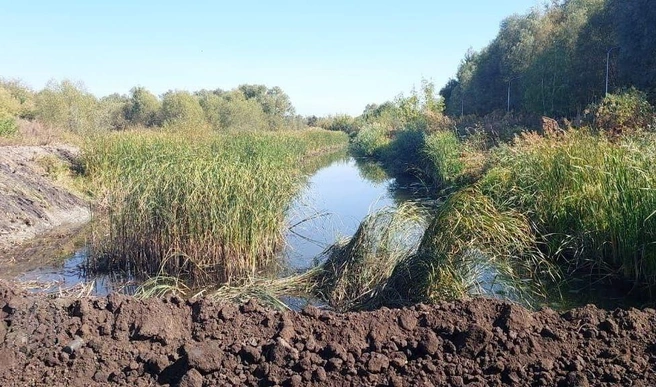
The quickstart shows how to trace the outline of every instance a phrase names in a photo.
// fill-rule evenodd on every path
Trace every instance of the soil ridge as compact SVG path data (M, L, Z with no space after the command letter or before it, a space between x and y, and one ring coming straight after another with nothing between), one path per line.
M279 312L265 308L254 301L241 305L211 302L205 299L184 300L176 297L142 300L117 294L84 299L56 298L22 293L0 281L0 385L141 386L163 385L176 386L246 385L251 386L382 386L501 386L606 386L617 385L656 386L656 309L601 310L591 305L561 313L548 309L532 312L520 306L497 300L482 299L344 314L307 307L301 312Z

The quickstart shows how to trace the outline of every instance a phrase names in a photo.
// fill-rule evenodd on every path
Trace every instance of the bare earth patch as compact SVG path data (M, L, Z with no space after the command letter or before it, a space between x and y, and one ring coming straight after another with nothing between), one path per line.
M116 294L101 298L49 298L42 295L25 295L0 282L0 385L52 386L56 385L89 386L120 385L125 386L276 386L579 386L656 386L656 311L652 309L604 311L591 305L560 314L550 309L532 313L519 306L496 300L481 299L391 310L385 308L372 312L338 314L309 307L302 312L275 312L252 302L242 305L214 303L201 299L188 301L177 298L141 300Z
M30 266L44 264L43 257L56 258L47 254L38 254L35 243L29 244L35 237L45 234L54 239L66 239L68 235L90 220L90 211L88 203L82 198L54 181L47 168L59 165L70 167L80 151L76 148L66 145L51 145L47 146L0 146L0 262L4 271L3 275L23 271ZM41 255L41 262L35 262L35 255Z

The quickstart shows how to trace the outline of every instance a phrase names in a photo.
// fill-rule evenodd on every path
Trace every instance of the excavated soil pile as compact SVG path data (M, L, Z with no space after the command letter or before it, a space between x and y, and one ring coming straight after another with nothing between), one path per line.
M301 312L274 312L253 302L240 306L210 302L205 300L187 301L176 298L142 301L119 295L93 299L53 299L16 293L7 284L0 284L0 384L4 386L42 385L53 386L62 385L85 386L110 384L136 386L169 385L191 386L228 385L338 385L393 386L468 385L567 386L612 385L656 386L656 311L651 309L606 311L590 306L560 314L551 310L532 313L516 305L484 299L394 310L385 309L364 313L337 314L310 307Z

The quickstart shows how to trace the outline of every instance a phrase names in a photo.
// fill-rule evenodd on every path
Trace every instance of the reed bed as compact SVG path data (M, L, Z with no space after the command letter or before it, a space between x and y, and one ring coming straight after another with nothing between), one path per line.
M477 146L468 139L457 139L452 133L440 132L427 135L422 149L423 159L417 159L417 169L423 169L431 181L440 183L435 187L439 195L445 195L445 201L437 210L416 253L395 262L393 271L377 293L375 304L392 305L460 298L470 294L505 293L504 297L529 302L541 298L546 292L545 283L560 280L563 268L569 274L565 279L586 277L590 275L627 281L638 288L656 286L656 140L654 133L640 133L613 139L582 129L545 137L532 133L523 133L512 142L489 149Z
M481 189L503 207L517 209L529 217L545 241L547 254L565 259L571 270L619 277L636 285L652 287L656 284L656 143L652 134L621 138L611 141L605 137L584 131L572 131L559 138L542 137L532 134L524 134L512 145L503 146L493 153L495 167L487 173L480 183Z
M299 164L305 155L345 145L348 138L342 133L314 130L305 132L251 133L221 135L196 132L131 132L115 133L91 139L85 151L86 172L94 184L107 216L108 232L96 241L90 266L103 270L121 270L137 276L159 275L183 278L195 284L239 281L256 275L259 269L272 263L283 241L286 209L303 182Z

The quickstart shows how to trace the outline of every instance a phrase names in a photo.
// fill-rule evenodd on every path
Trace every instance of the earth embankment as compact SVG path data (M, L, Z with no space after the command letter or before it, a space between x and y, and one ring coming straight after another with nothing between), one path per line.
M0 284L0 380L2 385L141 386L167 385L194 386L234 385L271 386L277 385L396 386L481 386L512 385L521 386L656 385L656 311L652 309L604 311L591 306L560 313L548 309L532 313L519 306L495 300L484 299L390 310L340 314L309 307L301 312L275 312L252 302L241 306L177 298L141 300L116 294L101 298L50 298L40 295L29 295L16 291L8 284Z

